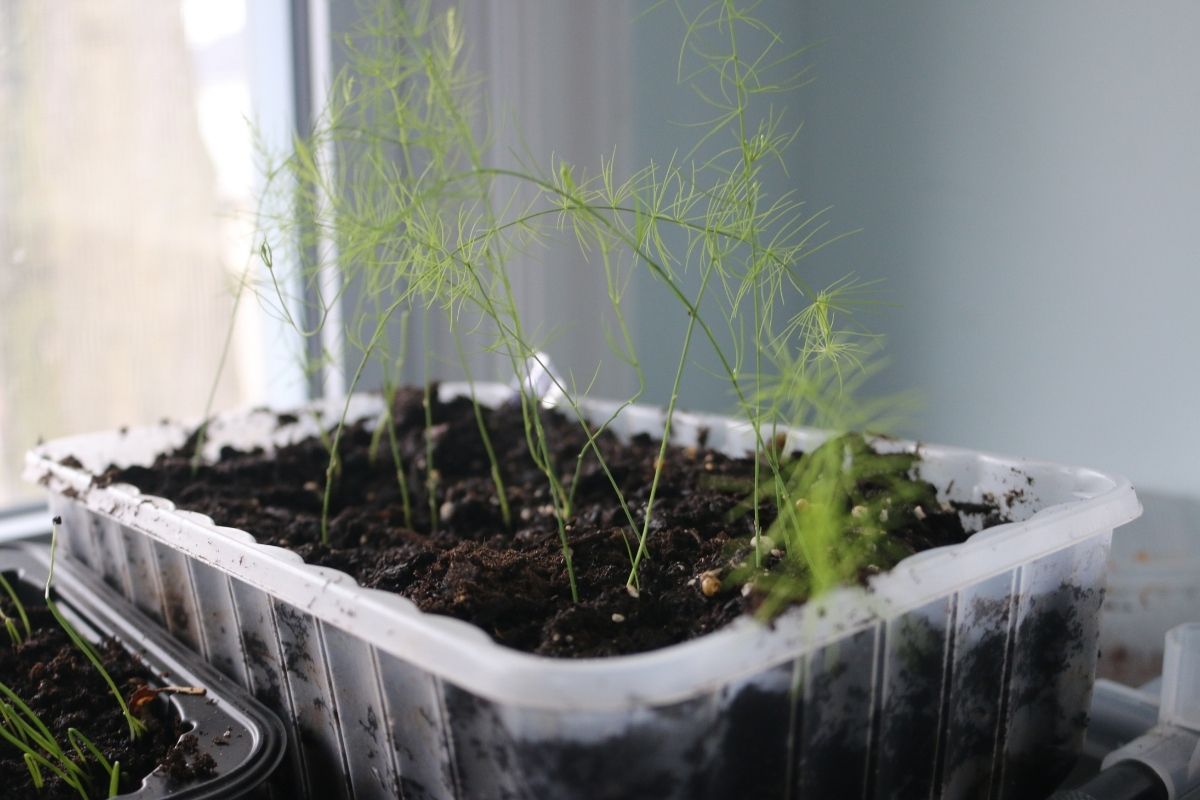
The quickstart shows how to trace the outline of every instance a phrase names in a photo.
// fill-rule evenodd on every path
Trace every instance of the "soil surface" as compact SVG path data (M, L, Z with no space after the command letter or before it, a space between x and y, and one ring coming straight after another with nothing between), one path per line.
M328 545L321 542L322 501L329 456L325 445L317 438L279 449L273 456L225 449L218 462L192 469L193 440L149 466L107 470L100 483L124 482L210 516L219 524L248 530L261 542L290 548L312 563L344 570L365 586L398 592L426 611L470 621L508 647L554 657L593 657L648 651L706 634L761 606L763 592L742 590L729 574L751 554L753 462L701 447L669 448L658 488L637 593L625 589L636 539L599 461L589 453L576 477L576 462L588 439L578 422L550 410L542 413L555 471L575 500L564 532L573 555L580 601L573 603L548 480L529 456L520 405L483 411L501 470L513 522L506 527L472 406L466 398L434 403L428 435L421 390L399 391L394 404L395 437L412 510L407 521L388 435L378 437L372 450L372 424L349 427L343 435L330 512ZM932 486L911 480L890 511L886 544L858 576L863 579L914 552L963 541L968 535L955 508L937 504ZM625 443L605 432L596 441L640 532L660 444L643 435ZM760 504L760 522L765 528L776 514L772 504ZM782 566L778 551L764 554L766 567ZM433 461L432 501L427 477L427 443ZM882 486L863 485L866 496L883 492Z
M21 626L22 643L14 646L7 634L0 630L0 677L41 719L67 754L74 756L68 737L69 728L77 728L92 740L110 762L120 762L120 794L137 790L145 776L161 764L174 779L186 781L211 775L215 765L207 754L196 755L194 737L186 733L164 699L156 699L142 705L138 714L147 729L138 739L132 741L127 723L103 678L59 626L45 605L24 601L33 633L26 638ZM7 800L54 800L80 797L77 791L43 768L45 786L38 791L17 747L0 739L0 793ZM147 668L110 637L95 647L104 666L128 700L137 689L156 682ZM91 756L80 765L90 769L88 780L91 798L107 797L108 775ZM1 598L0 606L7 615L19 620L8 597Z

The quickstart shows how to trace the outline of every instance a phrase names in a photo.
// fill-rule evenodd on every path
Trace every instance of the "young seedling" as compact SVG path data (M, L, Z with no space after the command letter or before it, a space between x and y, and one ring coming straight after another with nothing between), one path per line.
M912 548L891 533L907 522L908 509L936 501L927 486L910 478L916 456L907 453L877 454L859 434L834 435L812 451L783 462L784 480L784 501L778 505L778 516L759 539L778 563L769 570L762 568L760 561L746 562L732 572L733 582L750 584L765 595L758 613L768 619L789 605L820 595L833 588L857 581L863 575L885 571L913 552Z
M397 437L395 415L395 406L398 393L398 383L403 370L404 358L407 350L408 316L407 309L400 318L401 339L398 358L394 364L382 364L385 378L383 388L384 412L372 437L368 453L370 460L374 463L378 456L381 440L386 436L400 494L405 525L410 529L414 527L412 507L408 485L407 473ZM393 380L390 375L396 376Z
M119 707L128 727L131 739L135 740L145 732L145 726L132 712L123 695L92 646L82 637L58 607L52 597L52 588L58 537L58 529L62 522L61 517L55 516L52 521L52 532L49 567L44 589L44 602L54 618L71 641L92 665L108 686Z
M26 638L31 635L30 623L24 606L12 585L4 575L0 572L0 587L8 598L20 620ZM19 645L22 640L22 635L14 619L0 608L0 618L14 646Z
M52 773L86 800L91 797L89 771L85 765L90 755L106 775L107 798L115 797L119 791L120 762L110 762L92 740L76 728L67 728L68 745L74 753L74 758L59 742L41 718L6 684L0 681L0 738L19 751L36 788L41 789L44 785L43 769Z
M83 798L116 797L120 790L121 769L119 761L110 761L93 740L75 726L66 729L65 742L61 741L26 701L9 685L0 680L0 740L16 749L37 789L42 789L48 776L52 775ZM61 629L107 683L122 710L134 739L146 729L135 713L160 694L204 695L207 691L201 687L179 686L145 687L138 689L126 703L96 652L69 621L52 597L51 589L56 557L58 527L62 520L56 517L53 521L50 564L44 591L45 605ZM12 584L0 574L0 583L20 618L27 638L31 635L27 613ZM96 773L93 761L105 778L101 788L93 784Z

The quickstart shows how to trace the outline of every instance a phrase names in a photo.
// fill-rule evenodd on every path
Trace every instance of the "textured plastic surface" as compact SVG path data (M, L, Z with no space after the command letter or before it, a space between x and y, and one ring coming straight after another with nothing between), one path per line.
M1057 792L1049 800L1170 800L1165 787L1153 771L1133 762L1125 762L1102 772L1081 788Z
M1165 633L1176 625L1200 620L1200 499L1161 494L1138 492L1147 513L1115 535L1110 553L1106 595L1102 618L1098 675L1132 686L1140 686L1161 673Z
M719 798L763 796L832 797L1026 797L1048 794L1069 768L1081 744L1096 662L1097 624L1111 531L1141 512L1129 483L1093 471L906 442L882 441L881 447L920 450L922 474L955 500L998 499L1016 521L978 533L964 544L914 555L864 589L843 589L784 615L769 629L745 618L712 635L651 653L601 660L559 661L506 650L466 622L423 614L401 597L359 587L345 573L303 564L297 556L127 486L93 487L91 476L109 464L146 464L187 437L184 426L168 425L52 441L29 454L27 475L52 490L52 511L64 515L68 550L289 722L289 767L278 789L282 796L446 798ZM224 446L269 448L313 434L321 420L319 409L281 427L273 413L223 415L209 427L208 455ZM740 455L752 441L747 425L721 417L678 414L673 427L675 441L688 445L707 429L709 445ZM632 406L613 426L622 435L661 430L661 410ZM352 402L352 419L377 415L380 401L362 396ZM795 431L791 443L807 450L821 439L820 431ZM589 400L585 409L592 419L605 419L617 405ZM477 387L481 400L499 402L510 392L503 386Z
M1175 725L1200 733L1200 622L1177 626L1166 634L1162 680L1162 696L1160 710L1160 722Z
M1200 733L1187 728L1162 722L1142 736L1110 754L1102 762L1103 774L1126 763L1134 763L1156 775L1160 783L1165 789L1166 800L1178 800L1200 794Z
M1089 723L1084 746L1084 755L1098 762L1110 753L1144 734L1159 722L1159 696L1106 679L1098 678L1094 684Z
M160 627L137 611L94 576L81 571L69 563L57 563L53 586L62 606L85 635L114 635L157 675L168 675L172 684L205 687L205 696L171 695L169 701L197 740L198 752L210 755L216 763L215 776L179 785L157 770L147 776L139 790L119 796L131 800L185 800L223 800L241 797L264 783L282 759L285 741L282 725L270 712L170 638ZM0 571L17 575L19 582L36 586L38 595L45 579L49 561L46 547L0 547Z
M1200 796L1200 623L1190 623L1175 627L1166 634L1161 685L1162 691L1157 725L1143 735L1109 754L1102 763L1106 772L1130 762L1154 773L1165 788L1165 800L1184 800Z

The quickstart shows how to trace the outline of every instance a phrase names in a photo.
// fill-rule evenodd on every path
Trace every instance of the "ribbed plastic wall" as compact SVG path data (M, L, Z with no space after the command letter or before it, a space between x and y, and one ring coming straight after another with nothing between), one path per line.
M1109 535L1102 534L873 626L793 660L682 703L615 713L559 713L494 703L462 690L247 584L60 496L52 509L64 517L65 549L289 723L289 760L274 786L278 798L608 798L725 799L734 797L857 798L1029 798L1050 792L1069 769L1081 746L1096 660L1100 608Z

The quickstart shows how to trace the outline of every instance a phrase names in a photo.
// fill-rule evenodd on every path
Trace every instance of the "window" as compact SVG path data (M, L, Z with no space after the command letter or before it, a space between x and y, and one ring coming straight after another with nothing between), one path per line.
M266 139L291 131L290 28L286 1L188 0L172 3L0 0L0 506L38 494L19 479L23 452L39 438L203 413L235 308L236 286L252 260L252 216L256 196L255 129ZM228 363L216 388L215 406L294 401L304 396L289 342L248 292L239 303Z

